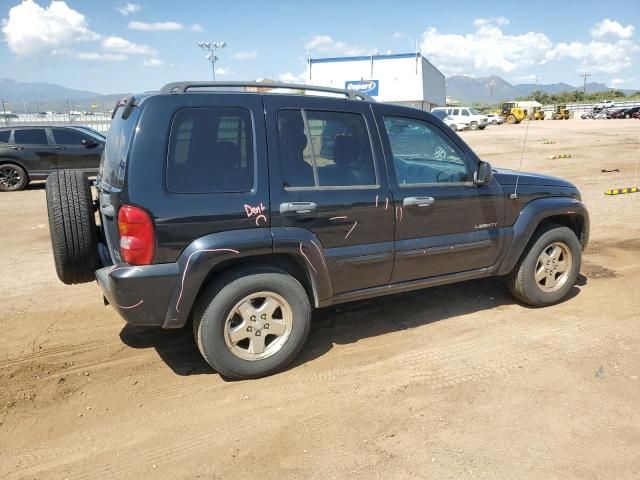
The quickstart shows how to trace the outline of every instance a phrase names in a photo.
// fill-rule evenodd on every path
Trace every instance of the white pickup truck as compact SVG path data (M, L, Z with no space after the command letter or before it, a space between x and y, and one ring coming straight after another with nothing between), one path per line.
M478 129L483 130L489 124L487 116L482 114L472 107L437 107L432 110L432 112L439 111L443 111L457 122L469 123L469 130L476 130Z

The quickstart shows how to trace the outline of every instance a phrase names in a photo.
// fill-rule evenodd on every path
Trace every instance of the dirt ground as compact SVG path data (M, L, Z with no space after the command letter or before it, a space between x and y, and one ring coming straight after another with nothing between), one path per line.
M0 196L1 250L5 259L0 268L0 428L0 479L169 478L350 478L625 479L640 477L640 194L604 197L606 188L631 186L640 149L640 121L570 121L531 122L523 169L566 177L578 185L591 212L592 234L579 282L568 301L550 308L532 309L516 303L499 280L474 281L318 311L306 350L289 370L266 379L226 383L201 360L188 330L172 331L128 327L102 300L97 284L68 287L56 279L50 248L43 185ZM503 126L461 134L482 157L497 166L517 168L525 126ZM572 153L573 159L548 160L549 154Z

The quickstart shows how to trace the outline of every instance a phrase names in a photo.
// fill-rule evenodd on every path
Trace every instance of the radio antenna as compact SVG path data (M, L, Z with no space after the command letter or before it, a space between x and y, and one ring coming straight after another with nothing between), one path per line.
M526 146L529 124L531 120L531 115L528 114L522 147L521 156L517 173L514 191L515 192L510 195L510 199L514 200L518 199L517 194L519 183L519 179L521 172L523 160L524 155ZM536 74L535 81L535 86L537 86L538 77Z

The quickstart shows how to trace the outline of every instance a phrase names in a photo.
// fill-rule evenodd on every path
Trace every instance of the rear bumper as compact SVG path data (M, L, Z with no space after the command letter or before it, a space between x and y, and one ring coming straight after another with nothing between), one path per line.
M122 317L128 324L146 326L162 326L178 279L178 265L174 263L143 266L133 266L126 264L120 264L99 269L95 272L97 281L107 301Z

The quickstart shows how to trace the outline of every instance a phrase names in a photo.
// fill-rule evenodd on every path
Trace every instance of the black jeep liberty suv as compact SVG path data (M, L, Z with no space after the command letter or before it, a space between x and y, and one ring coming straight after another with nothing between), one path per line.
M207 362L223 376L236 379L260 377L284 368L301 350L308 335L312 308L488 276L502 276L517 299L535 307L560 302L573 286L580 269L581 253L588 243L589 215L576 187L567 181L547 176L494 169L476 156L460 137L435 116L419 110L375 102L356 92L301 85L229 82L225 83L182 82L165 85L159 92L130 96L117 103L95 185L96 198L84 173L69 170L51 173L46 188L53 253L59 279L69 284L98 280L106 301L130 324L178 328L192 320L196 343Z

